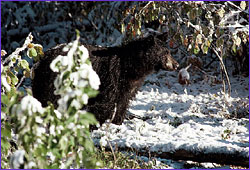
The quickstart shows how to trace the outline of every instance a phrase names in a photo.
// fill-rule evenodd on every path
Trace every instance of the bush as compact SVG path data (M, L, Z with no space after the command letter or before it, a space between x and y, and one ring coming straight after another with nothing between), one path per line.
M32 75L32 70L26 60L21 59L20 52L28 48L27 55L32 58L38 61L40 57L43 57L42 47L37 44L32 44L32 34L28 36L23 46L6 58L1 68L1 89L2 95L1 106L1 144L2 168L8 168L9 160L6 158L13 153L10 143L16 135L18 150L11 157L11 168L96 168L101 164L95 157L96 149L90 137L89 127L91 124L96 125L97 121L92 114L80 109L88 102L89 97L95 96L99 87L100 82L99 78L92 68L88 55L88 50L83 46L79 46L79 31L76 40L72 43L68 44L65 48L70 49L67 56L58 56L50 65L52 70L59 73L55 81L56 93L61 96L58 102L58 108L56 108L50 103L48 107L43 108L40 102L34 98L28 89L26 94L17 90L23 79ZM25 75L19 80L17 77L17 70L22 71Z

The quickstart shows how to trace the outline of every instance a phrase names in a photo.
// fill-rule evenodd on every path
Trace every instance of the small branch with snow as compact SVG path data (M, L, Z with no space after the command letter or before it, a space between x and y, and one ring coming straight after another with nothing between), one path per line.
M11 54L3 61L3 65L4 65L9 61L13 59L14 57L18 56L20 52L26 49L28 45L32 42L33 38L33 37L30 32L29 34L25 41L23 46L20 48L18 48Z

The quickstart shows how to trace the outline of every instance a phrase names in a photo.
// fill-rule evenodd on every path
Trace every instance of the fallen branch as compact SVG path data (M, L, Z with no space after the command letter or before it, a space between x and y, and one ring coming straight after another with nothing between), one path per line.
M197 153L181 149L176 151L172 153L161 153L151 152L151 155L155 157L159 157L167 159L180 160L191 160L197 162L210 162L222 164L232 165L236 165L245 167L249 167L249 158L242 157L239 153L230 154L226 153L207 153L209 154L203 153Z
M248 168L249 166L249 157L245 157L240 154L240 152L230 153L217 153L219 152L207 153L194 151L190 151L182 149L175 150L174 152L154 152L150 151L147 149L139 149L124 147L123 148L119 148L119 151L134 152L135 152L140 156L147 156L151 155L151 157L155 157L165 159L170 159L178 161L179 160L190 160L196 162L202 163L206 162L217 163L223 165L233 165L240 166ZM109 147L105 147L106 151L111 149Z

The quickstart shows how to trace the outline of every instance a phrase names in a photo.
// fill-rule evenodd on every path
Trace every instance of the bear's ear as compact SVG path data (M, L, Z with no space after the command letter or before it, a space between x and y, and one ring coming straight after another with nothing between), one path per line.
M153 36L155 35L150 34L152 35L149 35L147 38L151 41L152 39L153 41L155 37Z
M156 38L160 39L162 41L166 42L168 39L168 32L165 32L161 34L156 36Z
M150 35L146 37L147 38L142 39L142 41L145 45L145 43L149 45L150 46L152 46L156 44L156 37L154 35Z

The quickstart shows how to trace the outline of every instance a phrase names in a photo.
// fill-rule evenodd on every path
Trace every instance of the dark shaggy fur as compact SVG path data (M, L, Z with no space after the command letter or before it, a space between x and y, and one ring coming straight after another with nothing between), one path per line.
M169 70L173 70L177 68L178 64L171 56L169 50L165 47L165 43L161 40L163 35L157 37L153 36L133 41L118 47L109 47L107 48L84 45L89 51L91 61L94 69L99 76L101 81L100 92L96 98L90 99L86 109L95 115L100 124L104 123L106 119L111 119L113 114L115 115L112 122L116 124L121 124L125 117L127 107L128 109L129 102L134 96L143 83L145 77L154 71L158 71L160 69ZM47 106L47 101L50 101L55 104L58 97L53 94L54 88L53 82L55 78L56 74L50 70L49 65L54 58L60 54L63 54L62 49L65 45L62 45L57 48L51 49L44 53L46 58L42 59L35 70L35 77L33 81L33 95L41 102L43 106ZM114 112L116 106L116 112Z

